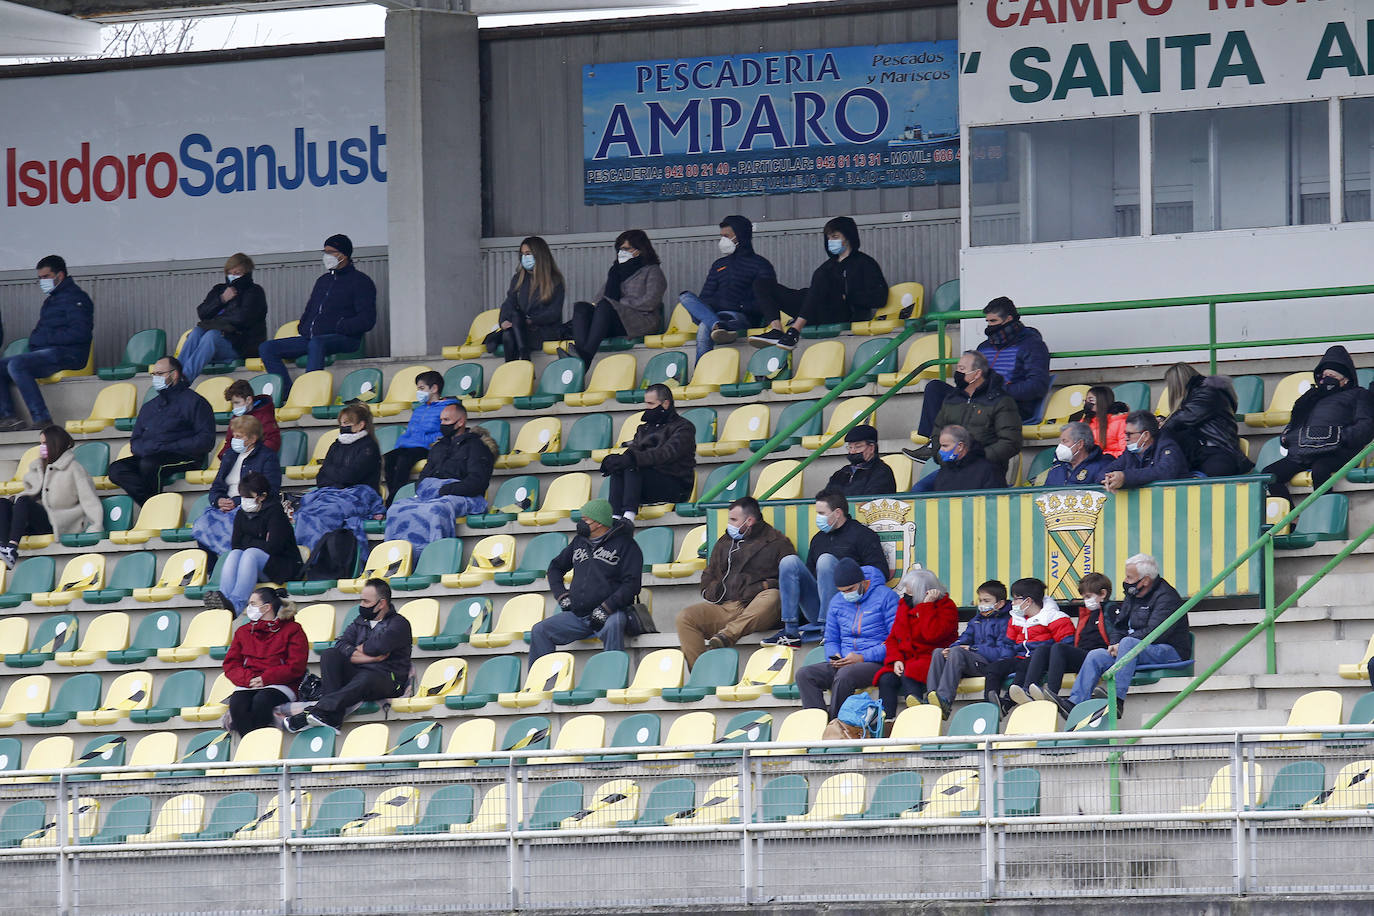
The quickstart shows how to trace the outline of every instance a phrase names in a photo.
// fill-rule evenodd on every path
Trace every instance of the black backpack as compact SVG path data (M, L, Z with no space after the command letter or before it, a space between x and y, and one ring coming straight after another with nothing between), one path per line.
M356 573L357 553L357 540L354 534L347 529L337 529L326 533L321 537L305 564L300 577L304 580L334 580L353 577Z

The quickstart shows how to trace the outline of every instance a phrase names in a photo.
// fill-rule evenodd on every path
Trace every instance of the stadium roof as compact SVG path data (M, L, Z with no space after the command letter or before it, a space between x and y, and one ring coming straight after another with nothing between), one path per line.
M0 34L6 33L10 24L6 8L17 7L80 18L97 18L107 22L307 9L351 5L347 0L180 0L16 0L12 3L0 0ZM476 13L481 15L608 10L631 8L648 11L659 10L667 11L687 4L690 0L631 0L625 3L614 0L375 0L378 5L395 9L425 9Z

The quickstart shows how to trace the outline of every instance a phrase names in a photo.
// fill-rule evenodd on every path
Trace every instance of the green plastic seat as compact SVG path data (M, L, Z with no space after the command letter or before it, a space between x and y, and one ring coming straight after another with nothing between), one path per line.
M1253 375L1233 377L1231 380L1237 396L1238 403L1236 412L1238 420L1242 419L1246 413L1262 413L1265 409L1264 396L1264 383L1262 377ZM1360 387L1367 388L1370 380L1374 380L1374 373L1370 374L1370 378L1360 382ZM1370 373L1371 370L1358 370L1357 374Z
M204 585L187 587L184 594L189 600L200 601L206 593L219 589L220 580L223 566L226 555L219 555Z
M120 431L129 432L133 430L136 420L136 416L134 417L124 417L116 418L114 422L115 429ZM145 405L153 399L158 392L150 386L145 393L141 402L141 406Z
M940 284L934 292L928 312L954 311L960 309L960 282L957 278Z
M106 381L126 380L146 371L148 367L167 354L167 335L164 329L144 329L131 336L126 344L121 362L112 367L98 368L96 373L99 378Z
M923 799L923 780L920 773L909 771L897 771L884 776L875 788L867 807L861 814L847 816L853 820L885 820L898 818L902 811L918 808Z
M772 729L773 715L765 711L751 710L736 714L728 720L722 734L714 743L721 745L736 745L760 743L772 740ZM738 757L740 753L736 750L696 752L696 757ZM801 813L805 812L805 804L803 808Z
M108 442L101 440L79 442L74 449L74 460L81 465L93 478L105 475L108 468L110 451Z
M521 657L514 655L488 657L477 669L470 682L466 694L445 696L445 706L450 709L467 710L478 709L487 704L496 701L499 694L519 691L521 669Z
M5 664L10 667L21 668L32 668L54 659L56 652L75 650L77 643L79 627L76 616L69 614L60 614L44 619L30 639L28 652L8 655L4 657Z
M462 544L460 538L439 538L425 546L410 575L403 577L394 577L389 580L392 590L410 591L424 589L439 582L442 575L461 571L462 553Z
M421 721L412 723L403 730L395 745L387 750L387 756L400 757L438 753L442 751L443 733L443 725L436 721ZM368 764L367 769L390 769L413 768L418 767L418 762L414 761L399 760L382 764Z
M637 404L642 403L645 389L654 384L672 384L678 386L685 385L688 378L688 357L683 351L667 350L654 355L645 366L637 387L618 391L615 396L618 403Z
M193 527L194 523L209 507L209 492L203 492L197 496L186 511L184 516L185 522L181 527L173 529L162 529L159 536L164 542L173 543L181 543L194 541Z
M803 437L822 434L822 412L817 412L790 435L779 443L778 449L790 448L800 445ZM779 432L805 413L807 409L814 406L814 401L792 401L783 408L774 431ZM761 449L768 440L751 440L750 446L752 450Z
M187 741L182 756L177 763L221 763L229 759L231 751L231 736L229 732L217 729L197 733ZM156 773L157 778L184 778L188 776L203 776L205 771L184 770L173 773L169 771Z
M696 444L712 443L716 441L717 429L717 411L710 407L694 407L682 411L682 416L693 424Z
M613 424L610 414L603 412L582 415L572 425L560 451L540 454L539 459L541 464L552 467L559 467L575 464L590 457L594 450L610 448L613 434Z
M63 680L56 696L47 712L26 714L26 720L29 725L35 727L57 727L75 719L77 712L95 710L99 706L102 683L99 674L86 672L69 677Z
M152 817L152 800L146 795L135 795L116 799L106 812L100 831L89 837L78 837L78 843L84 845L100 845L125 843L129 836L147 833L151 829Z
M659 746L661 738L661 719L657 713L638 713L621 719L606 747L616 749L629 748L634 749ZM613 762L634 760L637 753L617 753L600 755L586 758L588 762Z
M42 800L24 800L10 805L0 819L0 848L10 848L18 846L25 837L42 829L46 821L46 806Z
M778 347L766 347L755 352L746 365L744 382L722 384L720 394L725 397L754 397L770 387L773 380L791 377L792 368L791 351Z
M584 387L584 375L585 367L579 357L564 357L553 361L546 366L532 394L514 398L513 405L518 410L542 410L562 401L565 394L569 392L581 392Z
M1036 452L1025 474L1026 479L1030 486L1037 486L1036 482L1040 475L1047 472L1056 460L1054 448L1043 448ZM931 465L936 462L926 462Z
M1126 382L1113 387L1114 396L1116 400L1126 404L1130 411L1150 409L1150 385L1145 382L1137 381L1133 382ZM1263 410L1262 404L1250 412Z
M135 521L136 507L131 497L121 494L102 498L103 519L102 532L64 534L59 539L63 545L71 547L86 547L95 545L107 537L111 532L129 530Z
M205 827L202 831L183 837L185 840L206 842L226 840L258 816L258 798L256 793L248 791L240 791L221 796L216 802Z
M985 702L975 702L958 707L949 721L946 731L946 737L968 736L980 738L997 733L1000 728L1000 709L996 704ZM978 745L971 743L947 742L923 744L923 749L946 751L975 749Z
M545 532L535 537L528 542L521 554L518 566L513 570L496 573L494 581L497 585L514 586L524 586L546 577L549 565L568 545L569 539L566 534L559 532Z
M384 455L394 450L405 428L402 424L392 423L377 427L374 432L378 442L380 452Z
M114 766L122 766L126 763L127 739L121 734L107 734L90 739L74 760L71 769L77 771L84 768ZM100 775L72 772L66 775L67 781L85 781L98 780Z
M440 632L434 636L422 637L415 641L418 647L424 649L447 650L469 642L472 634L489 632L492 620L492 603L490 598L483 597L461 599L452 606Z
M22 744L19 739L12 737L0 738L0 772L19 770L22 756Z
M1020 767L1006 770L1000 778L993 800L995 816L1013 817L1020 816L1034 816L1040 814L1041 802L1041 774L1037 769L1029 767Z
M894 348L873 367L843 390L854 390L875 382L879 374L896 372L897 366L897 348ZM891 342L891 338L878 337L865 340L857 348L850 363L851 370L862 365L876 356L885 346ZM840 385L844 376L826 378L824 384L827 389L832 390Z
M331 837L338 836L343 826L363 816L366 806L365 792L361 789L349 787L331 791L321 801L312 826L304 831L304 837Z
M288 429L281 431L282 444L279 453L279 461L282 467L305 465L309 461L307 433L300 429Z
M540 497L540 487L539 478L529 474L505 478L490 503L490 507L487 513L482 515L468 515L465 523L467 527L481 529L497 528L516 520L518 512L537 508Z
M284 385L283 381L279 375L272 373L260 373L249 380L250 387L256 395L267 395L271 397L276 408L280 408L285 401Z
M653 565L672 562L674 548L672 529L667 527L652 527L637 530L634 536L635 543L639 546L643 559L643 573L649 573Z
M1083 734L1105 731L1108 725L1107 712L1107 700L1103 698L1092 698L1073 706L1063 730ZM1083 737L1072 739L1063 739L1040 742L1040 746L1047 749L1084 747L1109 743L1106 738Z
M1302 513L1290 534L1274 536L1274 548L1287 550L1308 548L1321 541L1343 540L1347 538L1349 499L1345 493L1328 493L1321 496Z
M1288 763L1276 773L1267 795L1256 810L1298 810L1320 795L1325 789L1326 774L1324 766L1319 761L1304 760Z
M552 701L557 706L577 706L586 705L606 696L608 690L628 687L630 662L627 652L617 650L605 650L594 655L588 660L574 689L553 692Z
M550 744L551 728L550 720L543 716L527 716L514 721L508 728L498 748L502 751L535 750L547 750ZM505 765L506 759L488 758L480 762L484 765L498 764ZM528 758L516 758L517 763L524 764Z
M694 703L709 695L713 695L718 687L732 685L738 682L738 652L733 646L708 650L698 657L690 672L686 683L681 688L665 688L662 693L663 700L678 703Z
M564 819L572 816L582 809L585 790L582 782L574 780L561 780L547 784L541 792L529 817L528 828L534 830L557 829Z
M173 672L164 680L154 703L147 708L130 712L130 722L143 724L165 722L180 714L180 709L201 706L204 701L205 675L204 670L192 668Z
M396 833L400 835L410 835L448 833L450 825L470 823L474 815L475 791L470 785L459 784L441 787L431 795L419 820L414 824L398 826Z
M366 404L375 404L383 397L383 378L381 370L377 368L364 368L351 371L343 379L336 392L333 404L310 408L312 416L318 419L336 419L345 404L355 399Z
M3 354L4 357L13 356L28 352L28 338L24 337L15 340L5 347Z
M797 774L789 774L769 780L762 788L759 811L759 821L764 823L783 822L790 816L806 814L809 792L809 784L804 776Z
M106 660L114 664L135 664L140 663L156 655L158 649L174 647L179 644L181 620L180 614L175 610L165 609L142 617L129 647L123 650L111 650L106 653ZM184 702L181 706L193 705Z
M337 587L338 580L332 579L323 579L321 580L293 580L287 583L287 591L293 595L321 595ZM365 558L359 551L355 558L354 568L349 578L356 578L361 572Z
M496 442L498 455L504 455L509 453L511 440L510 431L510 424L508 420L500 419L483 419L480 425L492 438Z
M711 502L727 503L748 495L748 473L738 478L714 497ZM705 483L699 488L698 496L702 496L717 484L739 469L740 464L725 464L716 466L708 476ZM687 517L703 517L707 513L702 503L678 503L676 509L677 515Z
M326 726L314 726L296 734L283 758L289 760L299 759L314 760L334 758L338 732ZM290 772L305 772L309 770L309 766L292 766Z
M156 556L150 551L139 551L121 555L114 567L105 588L87 590L82 593L82 600L92 604L111 604L132 596L134 589L152 587L156 579L157 569Z
M793 683L776 685L771 688L771 692L774 697L782 700L795 701L800 700L800 692L794 676ZM804 667L825 661L824 644L812 648L807 654L801 664L792 666L794 672L800 667Z
M664 827L668 817L688 810L695 807L696 782L689 778L673 778L659 783L651 790L639 818L622 822L619 826L649 826Z
M5 592L0 595L0 608L13 608L29 600L34 593L53 591L55 572L55 559L50 556L30 556L19 562L8 577Z
M458 398L479 397L484 389L484 366L480 363L470 362L460 364L452 367L444 373L443 392L446 397Z

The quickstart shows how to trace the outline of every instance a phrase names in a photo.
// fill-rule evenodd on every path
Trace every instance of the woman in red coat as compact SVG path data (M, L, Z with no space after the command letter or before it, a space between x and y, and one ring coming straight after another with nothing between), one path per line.
M887 639L885 664L875 678L887 721L891 722L895 716L897 701L901 695L926 696L926 680L933 652L954 643L958 630L958 608L948 596L947 589L933 573L921 567L911 567L902 578L897 589L901 597L893 626Z
M231 729L241 735L258 728L273 725L273 710L279 705L295 701L297 688L305 674L309 646L304 630L294 619L296 608L273 588L267 587L252 591L244 612L246 622L236 631L223 663L224 674L237 688L228 701Z

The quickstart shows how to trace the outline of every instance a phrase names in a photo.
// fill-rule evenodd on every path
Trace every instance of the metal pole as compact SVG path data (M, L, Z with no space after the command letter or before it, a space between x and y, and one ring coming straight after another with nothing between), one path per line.
M1209 333L1210 369L1209 374L1216 375L1218 370L1217 365L1217 302L1208 302L1209 318Z
M518 828L523 807L519 802L523 799L522 786L516 775L515 764L516 758L512 757L507 759L507 820L509 871L508 877L511 908L518 910L521 905L521 878L519 856L519 841L514 833Z
M59 913L63 916L70 916L73 910L72 897L71 862L67 853L59 852L57 856L59 900ZM57 843L60 850L72 841L68 834L68 784L65 772L59 773L56 797L57 807Z
M997 879L997 858L995 845L996 835L990 819L994 810L990 805L990 796L995 795L997 790L995 779L991 739L984 738L982 752L980 809L983 820L984 847L983 851L984 891L984 899L992 899L995 894Z
M1266 630L1266 649L1267 673L1271 675L1277 674L1276 622L1274 569L1275 565L1274 545L1271 540L1266 542L1264 553L1264 604L1268 626Z
M1241 743L1241 737L1238 732L1234 737L1232 750L1233 770L1233 798L1235 817L1232 827L1234 842L1234 893L1239 896L1246 893L1248 887L1246 833L1246 825L1242 822L1241 813L1246 810L1251 793L1250 786L1250 765Z
M303 851L298 852L294 869L289 841L295 832L295 817L290 803L291 793L289 766L282 766L278 782L279 799L278 803L279 835L281 843L279 856L281 907L282 914L290 914L295 912L298 894L299 878L298 873L303 866Z
M752 762L746 745L742 750L740 762L741 819L745 828L741 832L741 900L746 905L751 905L755 899L756 866L752 845L753 839L747 826L755 822L752 783L750 768Z

